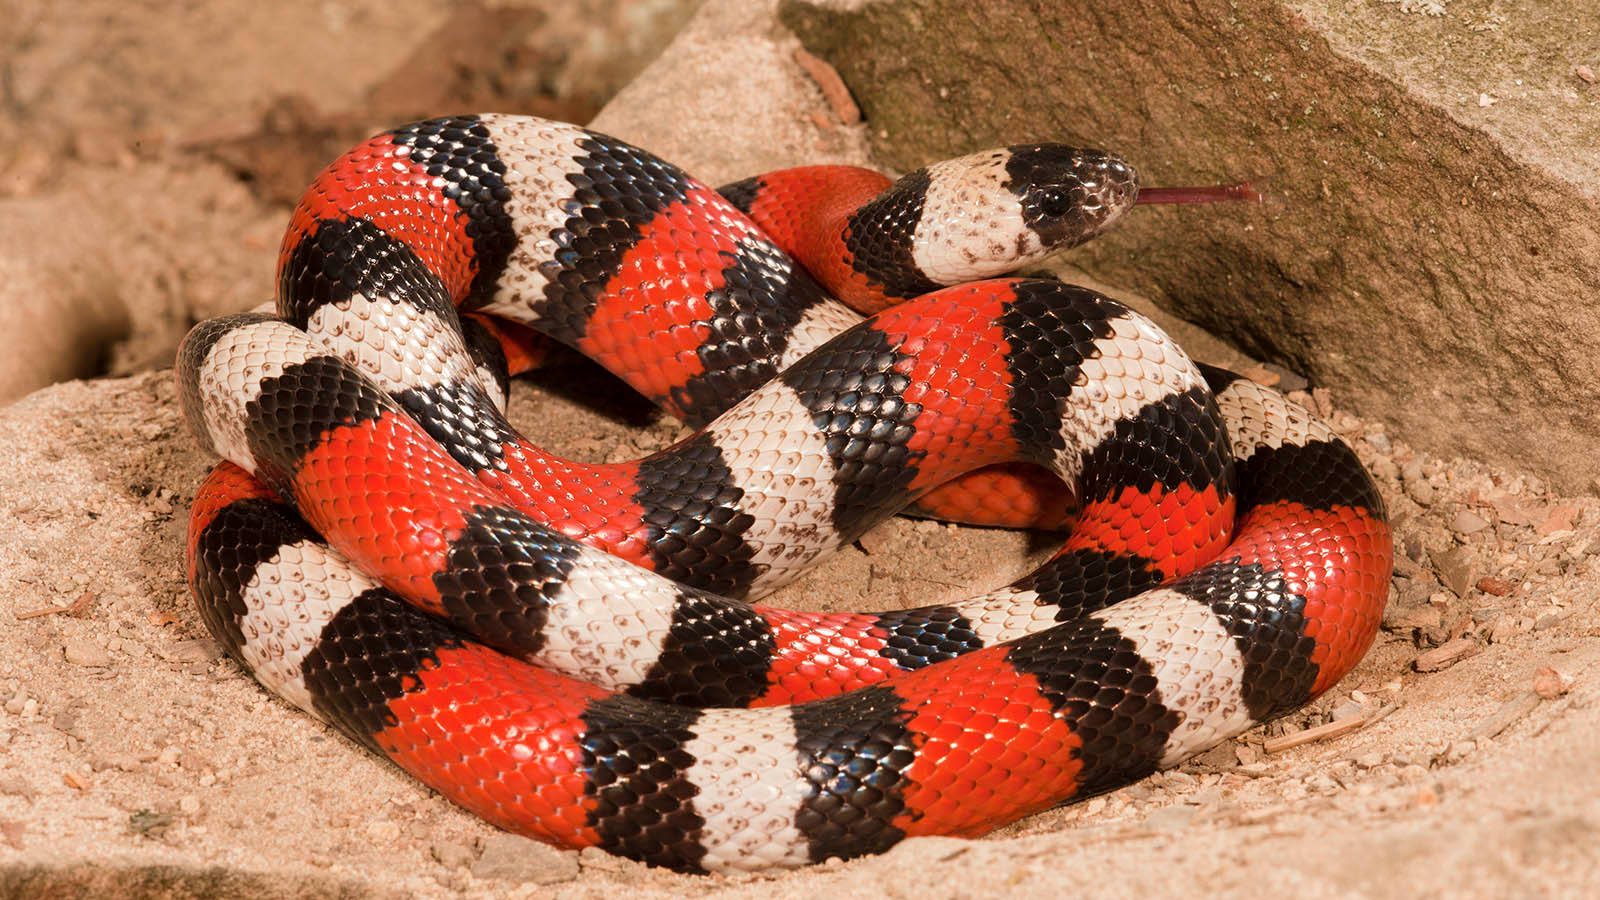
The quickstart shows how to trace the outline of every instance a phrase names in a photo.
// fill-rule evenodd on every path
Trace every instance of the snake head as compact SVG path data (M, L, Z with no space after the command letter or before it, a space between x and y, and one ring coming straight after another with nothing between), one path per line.
M1030 144L986 151L938 163L908 175L884 196L919 192L922 203L911 256L923 275L936 284L952 284L1002 275L1039 260L1056 251L1089 240L1123 216L1138 201L1138 175L1122 158L1104 152L1055 144Z
M1105 230L1135 205L1139 191L1137 171L1120 157L1098 150L1077 148L1056 144L1031 144L1008 147L1007 178L1003 186L1020 200L1023 222L1036 235L1044 253L1078 245Z

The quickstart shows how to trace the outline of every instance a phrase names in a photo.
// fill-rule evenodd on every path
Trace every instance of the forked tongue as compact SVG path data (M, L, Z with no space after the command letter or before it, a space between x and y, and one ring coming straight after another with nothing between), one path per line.
M1166 204L1195 204L1236 201L1261 202L1264 198L1248 181L1231 184L1200 187L1174 187L1140 188L1135 205Z

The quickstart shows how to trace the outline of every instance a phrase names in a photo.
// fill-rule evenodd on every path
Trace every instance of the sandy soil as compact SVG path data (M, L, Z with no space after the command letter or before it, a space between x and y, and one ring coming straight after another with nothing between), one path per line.
M113 355L122 374L44 387L0 411L0 666L0 896L660 896L817 897L1297 894L1303 896L1583 896L1600 863L1600 688L1600 498L1558 496L1527 474L1413 452L1401 436L1338 411L1338 397L1310 396L1374 469L1394 514L1401 553L1384 631L1367 660L1315 706L1119 792L1028 819L987 840L913 839L881 857L768 876L694 879L591 853L562 853L497 833L332 732L269 697L219 652L192 611L180 569L186 504L210 460L193 448L176 409L165 345L190 318L263 299L285 207L259 160L293 144L314 159L343 134L329 117L284 118L284 94L344 78L327 111L356 106L426 37L459 22L458 11L419 11L411 24L358 3L296 8L306 27L371 27L382 33L350 56L265 24L248 35L106 2L106 16L68 20L46 3L26 11L24 35L8 34L7 71L42 65L54 88L14 111L67 153L29 182L26 153L9 144L0 225L33 237L38 253L10 252L19 267L38 257L62 267L82 233L49 237L50 209L65 207L133 234L108 255L137 262L128 280L76 283L54 309L67 310L111 284L121 298L155 297L139 314L159 321ZM862 157L862 139L792 61L793 40L771 26L766 3L713 2L666 57L619 95L598 122L717 181L787 163ZM897 519L774 600L798 607L884 609L941 601L1006 581L1051 548L1049 539ZM572 362L517 385L512 418L545 444L583 459L627 459L667 442L678 429L585 364ZM1355 730L1272 753L1283 739L1337 720ZM522 71L543 34L536 22L503 55ZM98 118L80 104L111 84L119 102ZM156 122L172 132L154 149L139 138ZM530 93L506 98L507 111L538 111ZM278 78L289 58L322 70ZM210 252L188 261L176 249L199 239ZM211 114L160 111L188 99ZM132 155L71 151L110 145ZM661 96L687 98L659 115ZM226 109L234 124L206 132ZM540 103L576 102L557 90ZM621 3L639 17L659 8ZM227 77L202 77L225 60Z

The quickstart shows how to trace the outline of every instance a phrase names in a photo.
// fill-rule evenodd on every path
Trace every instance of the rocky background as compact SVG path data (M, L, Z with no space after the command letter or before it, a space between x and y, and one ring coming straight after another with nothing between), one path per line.
M13 343L0 370L0 548L0 896L664 896L837 897L1030 895L1582 896L1600 862L1600 688L1600 505L1592 478L1597 247L1594 210L1600 28L1577 0L1300 0L955 3L590 0L540 4L331 1L262 8L230 0L181 8L93 1L16 3L0 23L0 328ZM1373 468L1394 514L1400 554L1386 626L1367 661L1315 706L1124 790L1023 821L986 840L913 839L883 857L771 876L689 879L588 852L566 853L496 832L262 691L219 653L190 607L181 569L185 506L209 460L192 447L173 400L169 356L192 321L268 298L278 237L295 194L327 159L370 132L412 117L490 108L584 121L653 149L714 184L782 165L845 160L898 169L988 145L1054 137L1119 149L1159 184L1256 178L1273 197L1260 209L1141 209L1120 232L1066 256L1059 268L1149 308L1150 299L1213 330L1164 319L1195 353L1306 393ZM937 602L1004 582L1051 549L1051 539L897 519L774 601L813 609L892 608ZM519 384L513 417L548 445L583 459L628 459L668 442L678 429L576 361Z

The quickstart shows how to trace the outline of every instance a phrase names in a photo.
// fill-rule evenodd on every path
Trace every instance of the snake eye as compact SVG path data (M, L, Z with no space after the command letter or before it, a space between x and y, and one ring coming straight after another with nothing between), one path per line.
M1038 208L1045 216L1053 218L1063 217L1072 211L1076 205L1070 192L1060 188L1048 188L1041 190L1038 202Z

